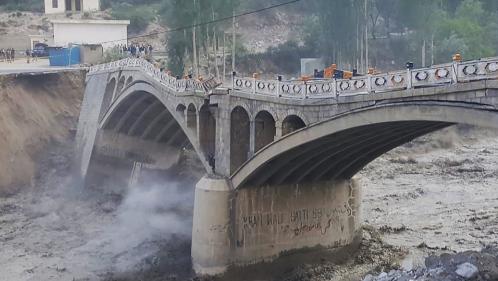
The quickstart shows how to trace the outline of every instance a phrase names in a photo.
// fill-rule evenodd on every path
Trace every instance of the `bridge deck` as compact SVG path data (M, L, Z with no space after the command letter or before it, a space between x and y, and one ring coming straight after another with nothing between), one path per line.
M483 80L498 79L498 57L470 61L448 63L420 69L403 70L379 74L354 77L350 79L324 79L305 81L295 80L291 81L261 80L250 78L233 77L231 91L245 94L253 99L265 99L265 97L275 97L285 99L326 99L339 100L340 97L344 97L382 93L419 88L438 87L460 83ZM142 59L126 59L96 66L90 68L89 75L107 71L129 68L138 68L173 92L180 93L196 91L208 93L220 85L214 78L206 81L199 81L195 79L179 79L161 71L153 65Z

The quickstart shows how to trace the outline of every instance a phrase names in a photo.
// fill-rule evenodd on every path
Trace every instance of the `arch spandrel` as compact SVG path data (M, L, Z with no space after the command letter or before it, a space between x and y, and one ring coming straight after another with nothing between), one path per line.
M240 168L232 174L231 179L234 187L239 188L249 183L267 184L271 182L258 182L252 180L265 174L260 172L279 168L278 164L283 159L289 160L293 159L293 155L313 144L321 142L319 149L334 142L334 138L340 133L359 127L363 128L357 132L368 130L370 126L401 122L412 127L398 134L389 134L389 130L383 137L383 141L379 141L377 146L355 146L356 151L350 153L349 158L361 155L371 155L362 161L355 161L346 167L330 173L340 172L340 176L353 176L356 169L360 169L371 161L386 152L421 135L458 123L498 129L498 111L492 109L488 106L474 104L441 102L410 102L380 105L352 111L309 126L294 132L272 143L257 153ZM390 137L396 137L397 141L389 143ZM375 140L375 131L372 131L371 137ZM299 174L302 170L293 171ZM340 156L348 156L346 152ZM270 175L267 179L272 179L273 175ZM341 164L347 163L347 158ZM271 171L277 173L282 171ZM362 151L363 147L367 151Z
M276 121L271 113L265 110L260 110L256 115L254 120L255 124L255 131L254 136L252 136L255 140L254 139L255 147L255 152L260 150L267 145L274 141L276 137Z
M237 106L232 109L230 116L230 171L233 172L239 168L243 163L247 161L250 151L250 140L251 136L250 129L250 115L243 106Z
M182 102L175 102L169 101L165 94L163 94L154 86L144 81L139 81L135 80L133 84L125 89L122 93L111 105L103 117L99 126L102 130L108 125L113 115L118 111L120 106L127 101L127 99L140 92L148 94L160 101L165 108L168 114L171 115L174 120L174 124L171 126L178 126L181 132L177 130L175 134L179 136L184 135L188 140L198 155L207 172L211 172L212 171L206 159L202 155L197 137L193 134L193 130L187 128L187 124L183 118L176 110L176 105Z

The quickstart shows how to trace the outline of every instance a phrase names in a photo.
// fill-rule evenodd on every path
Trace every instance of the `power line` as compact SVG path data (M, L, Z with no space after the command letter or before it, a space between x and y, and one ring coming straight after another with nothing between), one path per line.
M155 32L139 35L126 38L107 41L102 42L98 43L92 43L95 44L104 44L129 40L133 39L142 38L175 32L207 25L221 22L253 14L255 14L270 10L289 5L294 4L302 0L292 0L262 8L242 13L216 19L191 25L178 27L162 31ZM23 50L15 50L18 51L25 51ZM79 43L74 45L80 45Z
M302 1L300 0L293 0L291 1L285 2L273 5L259 9L250 11L221 18L195 24L184 26L174 28L163 31L156 32L140 35L129 37L128 40L133 39L147 37L152 36L185 30L207 25L211 24L225 21L249 15L258 13L277 8L293 4ZM123 41L127 39L122 39L120 40L113 40L105 42L101 42L101 44L110 43L118 41Z

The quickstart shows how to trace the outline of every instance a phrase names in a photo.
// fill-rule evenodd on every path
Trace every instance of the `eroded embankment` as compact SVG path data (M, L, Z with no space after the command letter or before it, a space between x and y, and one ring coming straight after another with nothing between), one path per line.
M6 76L0 77L0 190L5 191L31 182L36 173L37 167L36 160L37 156L46 146L51 141L60 142L67 138L71 131L75 126L84 90L84 74L79 72L51 74L33 76Z

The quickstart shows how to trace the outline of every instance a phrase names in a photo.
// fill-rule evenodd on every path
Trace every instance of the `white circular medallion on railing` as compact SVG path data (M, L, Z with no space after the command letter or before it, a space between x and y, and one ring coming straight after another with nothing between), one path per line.
M257 85L258 89L262 90L265 89L266 86L264 82L258 82Z
M423 81L427 79L429 75L426 71L420 71L422 72L418 72L415 76L415 78L419 81Z
M444 68L439 68L441 69L437 69L435 73L437 78L441 78L440 79L448 77L449 73L449 71L448 70Z
M474 65L467 65L469 66L465 66L463 69L464 74L468 75L472 75L476 73L477 71L477 67Z
M375 84L378 86L384 86L386 84L387 80L383 77L379 77L375 79Z
M244 84L246 86L244 87L251 88L252 87L252 83L248 80L246 80Z
M300 94L302 90L300 85L294 85L293 88L292 87L294 93L299 94Z
M392 82L395 84L400 84L404 82L404 77L400 75L393 75L392 78Z
M360 89L365 87L366 84L364 80L358 80L354 82L354 85L356 89Z
M340 83L340 89L344 91L348 90L350 87L350 86L349 82L344 81Z
M276 90L275 89L276 87L274 83L268 83L268 86L267 86L270 91Z
M314 94L317 93L318 89L319 88L315 85L310 85L309 87L309 91Z
M327 84L323 84L322 87L323 92L329 92L331 89L332 88L330 84L328 82Z
M289 93L290 89L289 85L285 84L286 85L282 85L282 87L281 87L283 92L288 93Z
M237 79L235 82L236 86L240 87L244 84L243 83L241 79Z
M494 72L498 71L498 63L494 62L492 63L488 63L486 67L487 71L490 72Z

